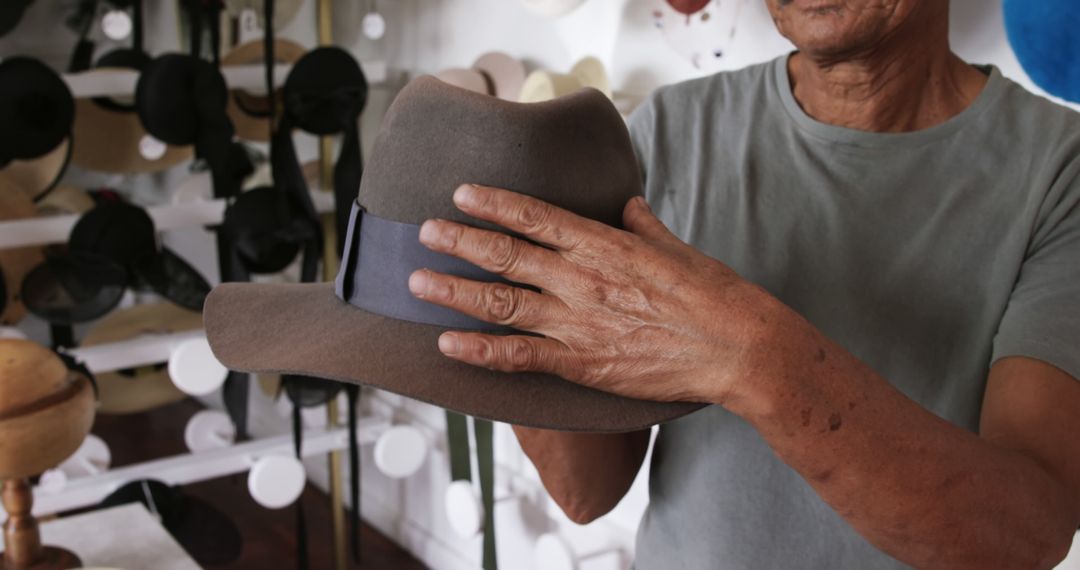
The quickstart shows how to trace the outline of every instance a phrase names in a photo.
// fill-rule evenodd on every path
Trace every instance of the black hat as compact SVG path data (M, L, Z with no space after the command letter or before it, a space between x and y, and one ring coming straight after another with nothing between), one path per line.
M174 145L194 145L197 155L206 160L211 169L215 197L235 196L239 191L243 177L239 175L234 160L239 154L235 152L232 140L234 128L227 115L228 92L226 83L218 68L211 63L190 55L176 54L165 54L154 59L142 69L136 88L136 111L147 132L162 141Z
M13 159L31 159L44 155L58 147L70 134L74 116L74 102L71 92L58 74L39 60L18 56L0 61L0 157L0 169Z
M91 321L102 317L118 305L128 284L128 275L124 268L104 256L95 254L67 252L60 248L48 248L45 261L32 270L22 281L21 297L28 311L54 325L70 325Z
M5 0L0 3L0 36L4 36L16 26L20 20L26 8L31 2L31 0Z
M342 252L352 202L358 190L363 170L360 145L358 119L367 102L368 84L360 66L350 53L336 47L320 47L305 54L292 68L283 88L284 112L281 124L275 134L272 158L276 182L291 188L302 188L306 198L306 188L292 143L291 130L295 127L316 135L344 134L340 152L335 168L333 185L335 198L338 255Z
M128 273L129 284L135 287L152 289L174 303L192 310L201 310L203 302L210 289L208 282L191 266L167 248L159 247L154 222L144 209L124 201L111 192L100 195L97 205L79 219L68 238L71 252L100 255L125 268Z

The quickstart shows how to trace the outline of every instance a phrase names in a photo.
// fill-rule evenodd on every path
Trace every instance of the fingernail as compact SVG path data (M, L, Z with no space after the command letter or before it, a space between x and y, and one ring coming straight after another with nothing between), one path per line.
M427 270L416 270L410 276L408 282L408 286L411 293L418 298L422 298L426 297L430 286L430 278Z
M651 207L647 200L643 197L639 196L634 199L638 202L639 205L644 207L647 210L651 211Z
M456 355L460 349L460 341L458 335L454 333L443 333L438 340L438 349L444 354L450 356Z
M467 184L459 187L455 192L453 196L454 202L459 206L468 206L474 204L477 190L477 186L473 184Z
M433 245L435 244L439 234L436 220L427 220L422 224L419 235L419 239L422 244L429 245Z

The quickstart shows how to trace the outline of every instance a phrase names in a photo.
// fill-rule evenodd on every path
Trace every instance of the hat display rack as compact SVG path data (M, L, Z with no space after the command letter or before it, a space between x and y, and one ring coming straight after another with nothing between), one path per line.
M222 67L159 55L151 60L143 47L142 0L86 3L131 14L133 30L117 56L90 57L62 77L77 104L139 117L137 142L149 136L188 161L194 154L212 163L211 195L194 200L138 207L101 192L93 202L95 213L62 210L48 217L20 217L0 221L0 255L16 248L41 249L66 243L70 252L77 236L98 217L117 216L136 219L156 237L132 241L159 243L158 233L187 228L213 228L226 235L216 253L224 276L243 280L287 266L299 258L303 281L313 280L316 255L303 255L321 233L304 227L331 218L328 249L340 251L347 233L348 211L364 167L361 156L357 119L366 102L367 87L386 81L385 63L357 62L345 51L326 46L301 55L281 51L273 33L263 33L263 54L230 62L216 30L199 15L215 19L218 8L235 17L257 11L265 30L278 29L273 1L187 2L188 27L183 35L203 59L221 58ZM376 476L396 480L414 476L430 458L447 467L452 482L439 503L451 528L484 569L497 567L495 513L510 503L523 500L543 502L540 482L496 460L501 425L451 412L445 414L446 430L403 398L378 390L366 390L362 406L357 386L339 394L335 384L316 400L328 410L290 408L293 432L270 436L253 426L249 435L227 414L209 410L194 415L182 434L190 453L116 468L109 466L108 447L98 439L52 470L36 489L35 513L58 513L72 509L139 501L163 517L165 525L202 565L218 565L234 551L208 552L180 537L201 526L217 528L221 537L234 537L233 527L210 512L179 520L166 513L176 506L193 504L180 488L186 484L244 472L249 494L266 509L295 505L309 474L300 460L331 455L331 473L343 463L336 458L350 447L372 453ZM222 390L230 373L213 357L200 323L147 277L131 277L141 269L113 258L113 270L105 273L96 293L107 310L86 320L89 333L65 352L81 360L102 382L102 414L148 409L182 397L202 397ZM139 89L180 96L182 91L152 85L154 62L221 94L223 114L208 122L211 131L176 133L192 126L168 124L161 112L140 118ZM265 127L266 139L243 134L239 138L269 145L274 193L241 189L240 176L230 169L222 140L236 141L222 134L237 110L250 114L252 134ZM518 101L531 74L521 61L497 51L476 57L457 73L481 92L508 101ZM620 549L622 545L584 546L557 533L553 521L531 555L542 568L570 567ZM289 134L295 130L341 141L335 153L326 152L322 177L335 192L323 192L304 181ZM257 227L266 218L244 216L244 203L262 201L251 209L279 209L282 195L293 202L271 229ZM113 304L113 296L136 283L159 303ZM581 85L606 86L588 62L566 73ZM353 489L348 502L335 495L334 505L351 503L355 525L360 513L360 497L379 491ZM107 394L117 385L152 380L145 393ZM140 252L138 258L153 258L160 273L163 258L179 258L160 246ZM539 11L552 17L571 12L581 1ZM385 508L378 500L364 504L364 518ZM359 454L352 452L349 473L360 476ZM312 79L332 78L336 84L311 87ZM368 16L379 12L376 2L366 2ZM550 97L562 96L555 77ZM83 168L77 145L71 161ZM295 386L311 388L316 383L301 379ZM44 204L49 195L42 186L38 202ZM61 257L47 256L63 272ZM338 422L337 416L351 415L346 426ZM332 494L344 487L331 483ZM155 311L154 317L132 314ZM121 164L118 171L137 170ZM346 540L335 545L344 552Z
M39 490L44 496L34 508L41 512L57 512L112 501L111 495L122 484L148 481L153 490L161 491L159 481L177 485L248 471L248 488L255 500L269 508L279 508L295 503L306 479L299 458L323 455L351 447L376 445L380 441L397 441L404 426L394 426L387 415L358 418L352 413L351 429L333 424L314 429L299 427L305 444L303 450L293 445L298 436L238 441L232 422L195 422L189 426L191 454L110 470L106 464L83 459L56 469ZM172 401L180 394L202 395L221 389L226 373L208 352L199 320L197 326L156 326L121 335L112 333L66 350L86 360L94 371L113 384L172 375L169 387L157 382L152 394L121 398L115 404L121 412L157 405L148 401ZM39 251L44 246L79 241L68 239L90 225L99 226L91 233L100 236L101 225L92 219L121 217L150 232L201 226L220 226L225 220L229 198L238 193L238 179L235 191L216 191L214 198L181 204L152 206L143 210L108 194L103 210L100 198L91 212L61 210L45 218L33 217L30 199L47 197L46 188L35 189L25 200L27 213L0 222L0 259L10 252L25 250ZM140 4L138 0L126 8L135 12L135 35L124 57L103 57L92 63L93 44L72 59L82 62L54 84L75 92L79 104L85 102L127 112L138 111L124 101L136 94L150 63L141 49ZM79 322L107 321L124 313L113 311L132 268L115 262L110 268L117 268L94 290L101 298L91 318L83 314ZM384 451L400 445L382 443L384 460L375 464L400 478L415 472L426 453L426 439L416 437L415 430L405 432L412 434L413 459L402 466L400 451ZM261 88L280 87L283 82L263 86L247 68L264 68L261 61L257 64L223 69L224 83L257 95ZM294 189L307 203L306 211L312 219L332 211L332 196L317 192L310 194L306 184ZM31 135L31 144L2 145L5 165L40 154ZM154 244L156 236L114 240L113 246ZM32 69L45 68L32 59L6 58L7 67L24 65ZM272 83L274 70L287 78L290 64L270 66L266 76ZM376 61L367 74L383 82L385 68ZM23 192L3 188L4 198L15 197L22 201ZM12 287L3 287L18 292L21 281L10 271L5 275L13 277ZM169 311L182 310L160 290ZM191 142L174 139L177 150L191 149ZM158 258L158 271L162 270L161 254L177 257L159 249L150 256ZM143 122L151 132L158 128L153 117ZM66 138L72 129L69 124L58 129ZM97 12L97 2L88 2L90 15ZM217 187L233 183L219 175ZM49 113L64 124L65 113ZM161 284L176 283L176 278L166 278ZM149 305L138 305L131 310L150 309ZM299 477L283 477L283 472L291 472ZM5 111L17 108L4 102ZM93 23L92 18L84 24L84 31ZM64 261L56 261L54 267L64 267ZM354 501L358 504L359 492L353 492ZM15 211L5 206L4 214ZM232 254L218 258L234 259Z

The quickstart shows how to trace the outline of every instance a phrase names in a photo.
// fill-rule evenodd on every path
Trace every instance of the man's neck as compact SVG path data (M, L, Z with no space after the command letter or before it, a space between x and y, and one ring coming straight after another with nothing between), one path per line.
M817 120L829 124L871 132L907 132L925 129L942 123L961 112L973 102L986 84L987 76L964 62L950 51L946 44L879 46L865 53L832 58L797 53L789 59L788 69L794 96L804 111Z

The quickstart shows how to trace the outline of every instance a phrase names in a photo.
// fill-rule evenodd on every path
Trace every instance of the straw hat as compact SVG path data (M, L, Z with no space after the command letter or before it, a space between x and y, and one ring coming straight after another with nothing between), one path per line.
M265 95L255 95L239 90L230 91L227 111L239 137L250 141L267 142L270 137L268 120L269 106L269 97ZM222 59L222 66L253 64L261 64L264 60L264 45L262 40L256 40L233 47ZM301 45L289 39L274 39L274 58L277 63L294 63L300 59L307 50ZM276 109L281 110L281 89L275 93L279 103Z
M419 226L430 217L477 224L453 205L451 195L459 184L470 181L513 189L608 224L619 225L625 203L642 191L635 156L624 122L609 100L595 90L583 90L552 102L524 105L464 91L427 76L405 86L385 116L351 213L345 253L336 283L286 284L225 283L208 296L203 313L207 337L218 359L229 368L246 372L296 374L368 385L482 418L550 429L590 431L631 431L676 418L701 408L698 404L648 402L620 397L539 373L508 374L474 367L446 358L437 349L437 337L448 328L511 332L414 298L408 291L407 280L412 271L423 267L485 281L496 281L497 277L459 259L431 252L417 241Z
M175 386L168 375L166 362L130 370L96 374L100 400L99 409L101 413L120 414L141 412L184 399L186 395ZM202 325L201 314L167 303L152 303L115 311L93 325L80 345L86 347L133 339L141 335L174 333L200 329Z

